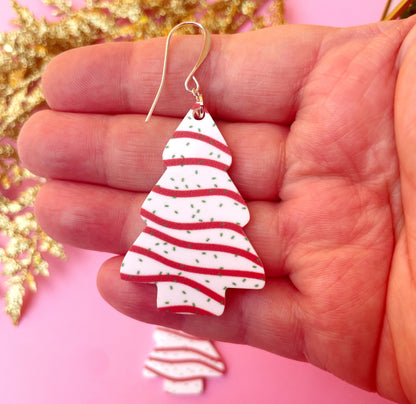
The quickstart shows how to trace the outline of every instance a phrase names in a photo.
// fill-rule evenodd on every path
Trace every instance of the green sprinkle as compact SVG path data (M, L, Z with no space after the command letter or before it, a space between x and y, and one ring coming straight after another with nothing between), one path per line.
M164 250L164 253L167 254L168 254L168 251Z
M216 180L216 177L212 177L212 180Z
M256 287L256 288L260 286L257 284L255 284L254 287Z
M186 303L189 301L187 300L182 301L185 303Z
M123 268L125 265L124 261L121 265Z
M197 259L194 260L198 263L201 262Z
M171 181L175 181L175 180L172 176L170 179Z
M214 253L214 258L217 259L219 257L215 254Z
M242 281L243 283L246 282L247 279L245 277Z
M194 208L194 205L193 204L189 205L192 207L190 208Z
M137 273L137 275L140 275L140 270L138 270Z
M140 258L139 257L139 262L143 262L144 261Z
M198 175L198 170L195 170L195 174Z
M180 213L176 210L173 212L176 214Z
M182 291L183 294L186 294L186 291Z
M168 208L170 206L167 204L165 204L164 207Z
M210 240L210 238L208 238L207 237L206 242L209 242Z
M231 236L231 239L234 239L235 237L235 235Z
M226 290L227 288L227 286L224 286L223 290Z
M210 283L210 281L209 280L205 280L206 283Z
M207 302L210 302L211 300L211 298L209 298L208 297Z
M236 283L234 282L231 283L235 286L236 286Z
M170 285L170 290L173 290L173 286Z

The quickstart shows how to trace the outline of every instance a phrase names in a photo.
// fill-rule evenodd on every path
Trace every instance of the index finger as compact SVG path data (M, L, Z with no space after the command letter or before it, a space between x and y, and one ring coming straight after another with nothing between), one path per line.
M274 28L234 35L217 35L212 37L212 46L209 55L196 74L210 113L222 119L238 121L292 123L297 110L298 93L307 74L316 59L317 50L328 28L318 27L283 26ZM43 79L43 88L48 104L52 109L71 112L115 113L147 113L160 83L164 53L165 37L132 43L117 43L94 45L65 52L53 60L46 69ZM195 36L173 37L169 52L168 68L165 85L155 113L167 116L182 116L189 108L193 101L192 96L185 92L184 81L197 59L202 45L202 38Z

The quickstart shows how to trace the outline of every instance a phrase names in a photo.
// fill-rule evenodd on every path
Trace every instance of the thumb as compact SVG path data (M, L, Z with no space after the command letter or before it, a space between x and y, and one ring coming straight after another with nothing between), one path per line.
M416 356L416 323L414 319L416 315L416 86L415 82L416 74L416 27L414 27L407 36L398 55L399 73L396 86L395 103L395 133L400 172L401 192L404 221L400 236L397 242L390 276L387 303L387 313L389 320L394 351L396 356L400 381L404 392L411 402L416 402L416 386L414 382L416 378L416 370L414 365Z

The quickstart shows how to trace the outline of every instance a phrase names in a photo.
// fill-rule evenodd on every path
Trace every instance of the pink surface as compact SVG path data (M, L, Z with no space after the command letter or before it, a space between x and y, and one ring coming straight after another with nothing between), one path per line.
M27 303L23 319L19 327L13 327L6 315L0 315L0 402L6 404L49 404L90 403L111 404L137 403L146 404L195 402L206 403L222 403L237 402L247 404L255 402L272 403L337 403L372 404L389 402L375 395L359 390L312 366L288 360L253 348L223 343L215 344L227 363L228 372L224 378L208 380L205 395L196 397L175 397L163 392L161 379L148 380L140 376L143 362L153 346L152 333L154 326L140 323L122 316L106 304L100 297L95 286L96 273L100 263L109 256L67 247L68 262L51 261L51 278L39 280L37 295ZM385 0L351 0L347 2L335 2L331 0L286 0L288 22L322 24L342 26L360 24L377 20L382 12ZM8 30L8 22L13 15L9 3L3 0L0 6L0 30ZM48 9L38 1L24 0L22 4L27 4L40 15L48 15ZM0 297L4 296L4 287L0 284Z

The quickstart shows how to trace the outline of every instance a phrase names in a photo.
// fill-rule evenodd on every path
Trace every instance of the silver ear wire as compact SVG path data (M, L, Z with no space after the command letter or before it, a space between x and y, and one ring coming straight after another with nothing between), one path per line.
M195 111L195 116L200 120L204 114L204 110L202 96L199 91L199 84L194 75L207 56L211 46L211 37L209 33L202 24L195 22L184 22L175 26L168 35L165 49L163 69L161 82L151 107L145 120L145 123L149 121L152 115L158 101L165 81L167 66L168 53L170 41L173 34L176 30L186 25L192 25L196 26L202 30L204 41L203 49L195 65L185 81L185 87L186 91L190 92L196 97L196 102L200 105L200 109ZM196 87L192 88L189 88L189 83L192 77Z

